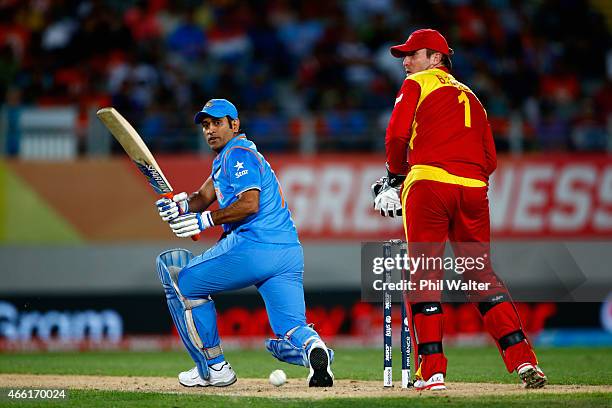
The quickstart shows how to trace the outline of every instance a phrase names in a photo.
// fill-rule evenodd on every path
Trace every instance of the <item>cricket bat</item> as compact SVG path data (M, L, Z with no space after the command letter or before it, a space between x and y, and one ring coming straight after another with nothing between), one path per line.
M108 107L97 110L97 116L114 137L121 145L154 190L160 196L172 199L173 195L173 190L170 184L164 175L160 167L140 136L130 123L116 110L112 107ZM199 234L191 237L195 241L199 239Z

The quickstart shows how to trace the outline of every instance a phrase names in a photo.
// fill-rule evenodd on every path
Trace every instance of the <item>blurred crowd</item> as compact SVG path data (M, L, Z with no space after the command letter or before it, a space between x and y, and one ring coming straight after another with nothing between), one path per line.
M384 131L396 93L405 75L400 61L391 57L388 47L405 41L412 30L429 26L442 32L454 49L453 74L476 92L488 111L499 151L509 150L518 143L527 151L606 151L612 112L612 55L606 18L586 0L532 1L499 0L483 1L455 0L424 1L374 0L166 1L74 0L5 0L0 2L0 107L73 105L79 107L79 129L86 129L91 109L112 104L134 122L153 150L188 151L197 148L197 128L192 123L193 114L210 98L228 98L237 105L249 136L268 150L290 151L298 149L303 134L314 134L317 151L375 150L384 146Z

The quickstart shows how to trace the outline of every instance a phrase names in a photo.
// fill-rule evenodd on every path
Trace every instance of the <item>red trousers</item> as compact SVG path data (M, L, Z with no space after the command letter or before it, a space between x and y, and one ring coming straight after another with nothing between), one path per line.
M480 310L486 328L496 342L509 372L513 371L524 362L537 363L536 357L522 331L520 319L503 284L496 276L490 264L489 244L490 240L489 206L486 187L471 187L428 180L418 180L411 185L404 198L404 224L410 257L436 258L444 256L445 242L450 240L455 257L484 257L484 268L465 270L462 275L463 280L475 280L479 282L489 283L486 290L467 292L468 298ZM437 288L404 293L406 304L410 304L412 331L419 361L417 375L426 380L436 373L446 373L447 362L442 349L444 314L440 303L440 292ZM434 281L443 278L444 270L435 267L435 262L433 267L416 269L410 279L419 286L421 280ZM495 296L500 294L505 301L491 301ZM440 307L431 307L437 303Z

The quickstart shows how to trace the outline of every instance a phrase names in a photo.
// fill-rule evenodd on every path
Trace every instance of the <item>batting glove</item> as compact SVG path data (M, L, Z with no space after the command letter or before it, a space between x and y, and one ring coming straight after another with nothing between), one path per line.
M163 221L169 222L179 216L185 214L189 212L188 199L187 193L181 191L181 193L174 195L172 199L164 198L159 200L155 203L159 212L159 214Z
M393 217L402 215L402 207L399 195L400 191L400 187L391 187L388 183L388 177L383 177L372 185L372 192L374 196L374 206L375 210L379 211L382 216L386 216Z
M180 215L169 222L169 224L176 236L181 238L190 237L196 235L210 227L214 226L214 225L210 211L205 211L201 213L189 213L182 215Z

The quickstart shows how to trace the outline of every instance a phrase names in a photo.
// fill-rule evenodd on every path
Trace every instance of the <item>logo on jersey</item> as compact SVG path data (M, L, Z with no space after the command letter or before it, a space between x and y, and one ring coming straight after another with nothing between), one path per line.
M247 175L248 173L248 169L244 169L244 165L243 162L240 162L238 160L234 166L236 169L235 177L238 178L242 177L243 175Z
M403 93L399 95L395 100L395 104L396 106L398 102L399 103L403 98Z

